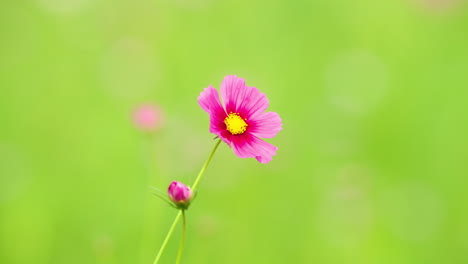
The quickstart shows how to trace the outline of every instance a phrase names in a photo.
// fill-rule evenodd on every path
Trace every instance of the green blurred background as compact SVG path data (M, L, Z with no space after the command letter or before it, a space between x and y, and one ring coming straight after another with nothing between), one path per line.
M201 182L199 195L188 213L188 239L182 263L468 263L468 168L468 11L465 1L445 0L318 0L314 1L118 0L1 0L0 8L0 263L68 263L152 263L176 212L148 192L148 184L165 189L173 179L191 184L214 144L213 135L208 133L208 115L199 108L196 98L209 83L218 88L225 74L236 74L266 93L270 100L269 110L279 112L285 127L271 142L280 148L270 164L260 164L253 159L239 159L223 143ZM152 135L138 130L132 122L132 113L140 104L160 105L165 114L164 126ZM174 263L180 238L179 225L160 263Z

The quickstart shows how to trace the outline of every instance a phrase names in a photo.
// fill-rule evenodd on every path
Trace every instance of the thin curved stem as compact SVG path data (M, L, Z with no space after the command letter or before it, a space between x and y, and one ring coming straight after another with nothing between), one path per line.
M221 140L220 138L214 147L210 155L200 171L192 186L191 187L192 191L196 191L195 190L198 185L201 178L210 162L216 151L221 142Z
M176 264L180 264L181 259L184 248L186 237L186 219L185 210L183 209L181 209L182 213L183 224L182 231L182 237L179 249L178 254L176 261Z
M173 222L165 239L153 263L153 264L157 264L159 261L173 232L175 228L175 227L183 214L184 214L184 222L185 220L185 215L182 210L180 210ZM192 191L194 191L198 184L201 178L210 162L216 151L221 141L222 140L218 140L218 141L215 145L210 155L200 171L193 185L192 186ZM185 227L185 222L184 225Z

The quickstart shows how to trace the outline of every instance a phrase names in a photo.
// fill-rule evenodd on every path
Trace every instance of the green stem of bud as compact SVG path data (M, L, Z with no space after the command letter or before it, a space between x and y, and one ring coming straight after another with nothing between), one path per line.
M168 242L170 237L171 237L174 230L179 220L182 215L182 210L180 210L175 219L171 227L170 228L168 233L165 239L162 244L160 249L153 263L156 264L158 263L163 253Z
M157 264L159 261L174 230L176 226L182 215L184 216L184 223L183 240L185 240L185 215L184 210L179 210L179 211L171 226L167 235L161 246L161 247L153 263L153 264ZM200 180L209 164L217 149L221 142L220 138L217 143L215 145L210 155L200 171L191 188L193 192L194 191L198 185ZM179 249L179 252L178 261L180 261L181 252ZM183 244L181 244L182 248L183 251Z
M183 209L181 209L182 213L183 224L182 229L182 236L180 245L176 262L176 264L180 264L181 259L185 243L186 237L186 221L185 210Z

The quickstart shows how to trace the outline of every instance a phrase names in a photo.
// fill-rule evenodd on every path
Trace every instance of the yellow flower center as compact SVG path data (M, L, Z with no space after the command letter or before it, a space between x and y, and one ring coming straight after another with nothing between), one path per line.
M232 113L232 112L224 119L224 123L226 124L227 129L231 134L236 135L241 134L245 132L248 125L242 117L240 117L238 113Z

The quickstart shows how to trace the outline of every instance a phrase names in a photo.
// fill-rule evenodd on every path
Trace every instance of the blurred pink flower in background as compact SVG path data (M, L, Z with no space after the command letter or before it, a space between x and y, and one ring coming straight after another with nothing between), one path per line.
M272 160L272 156L276 155L277 147L260 139L261 138L273 138L282 128L282 120L276 112L265 112L268 107L269 102L265 95L256 88L247 86L245 80L234 75L230 75L225 77L221 85L220 91L223 104L222 106L217 90L211 86L205 88L198 98L198 101L202 109L210 115L210 132L215 134L222 140L231 147L236 155L241 158L247 158L254 157L261 163L267 163Z
M136 126L140 129L147 132L152 132L161 129L164 124L164 115L162 110L160 106L149 104L145 104L139 106L133 113L133 120Z

